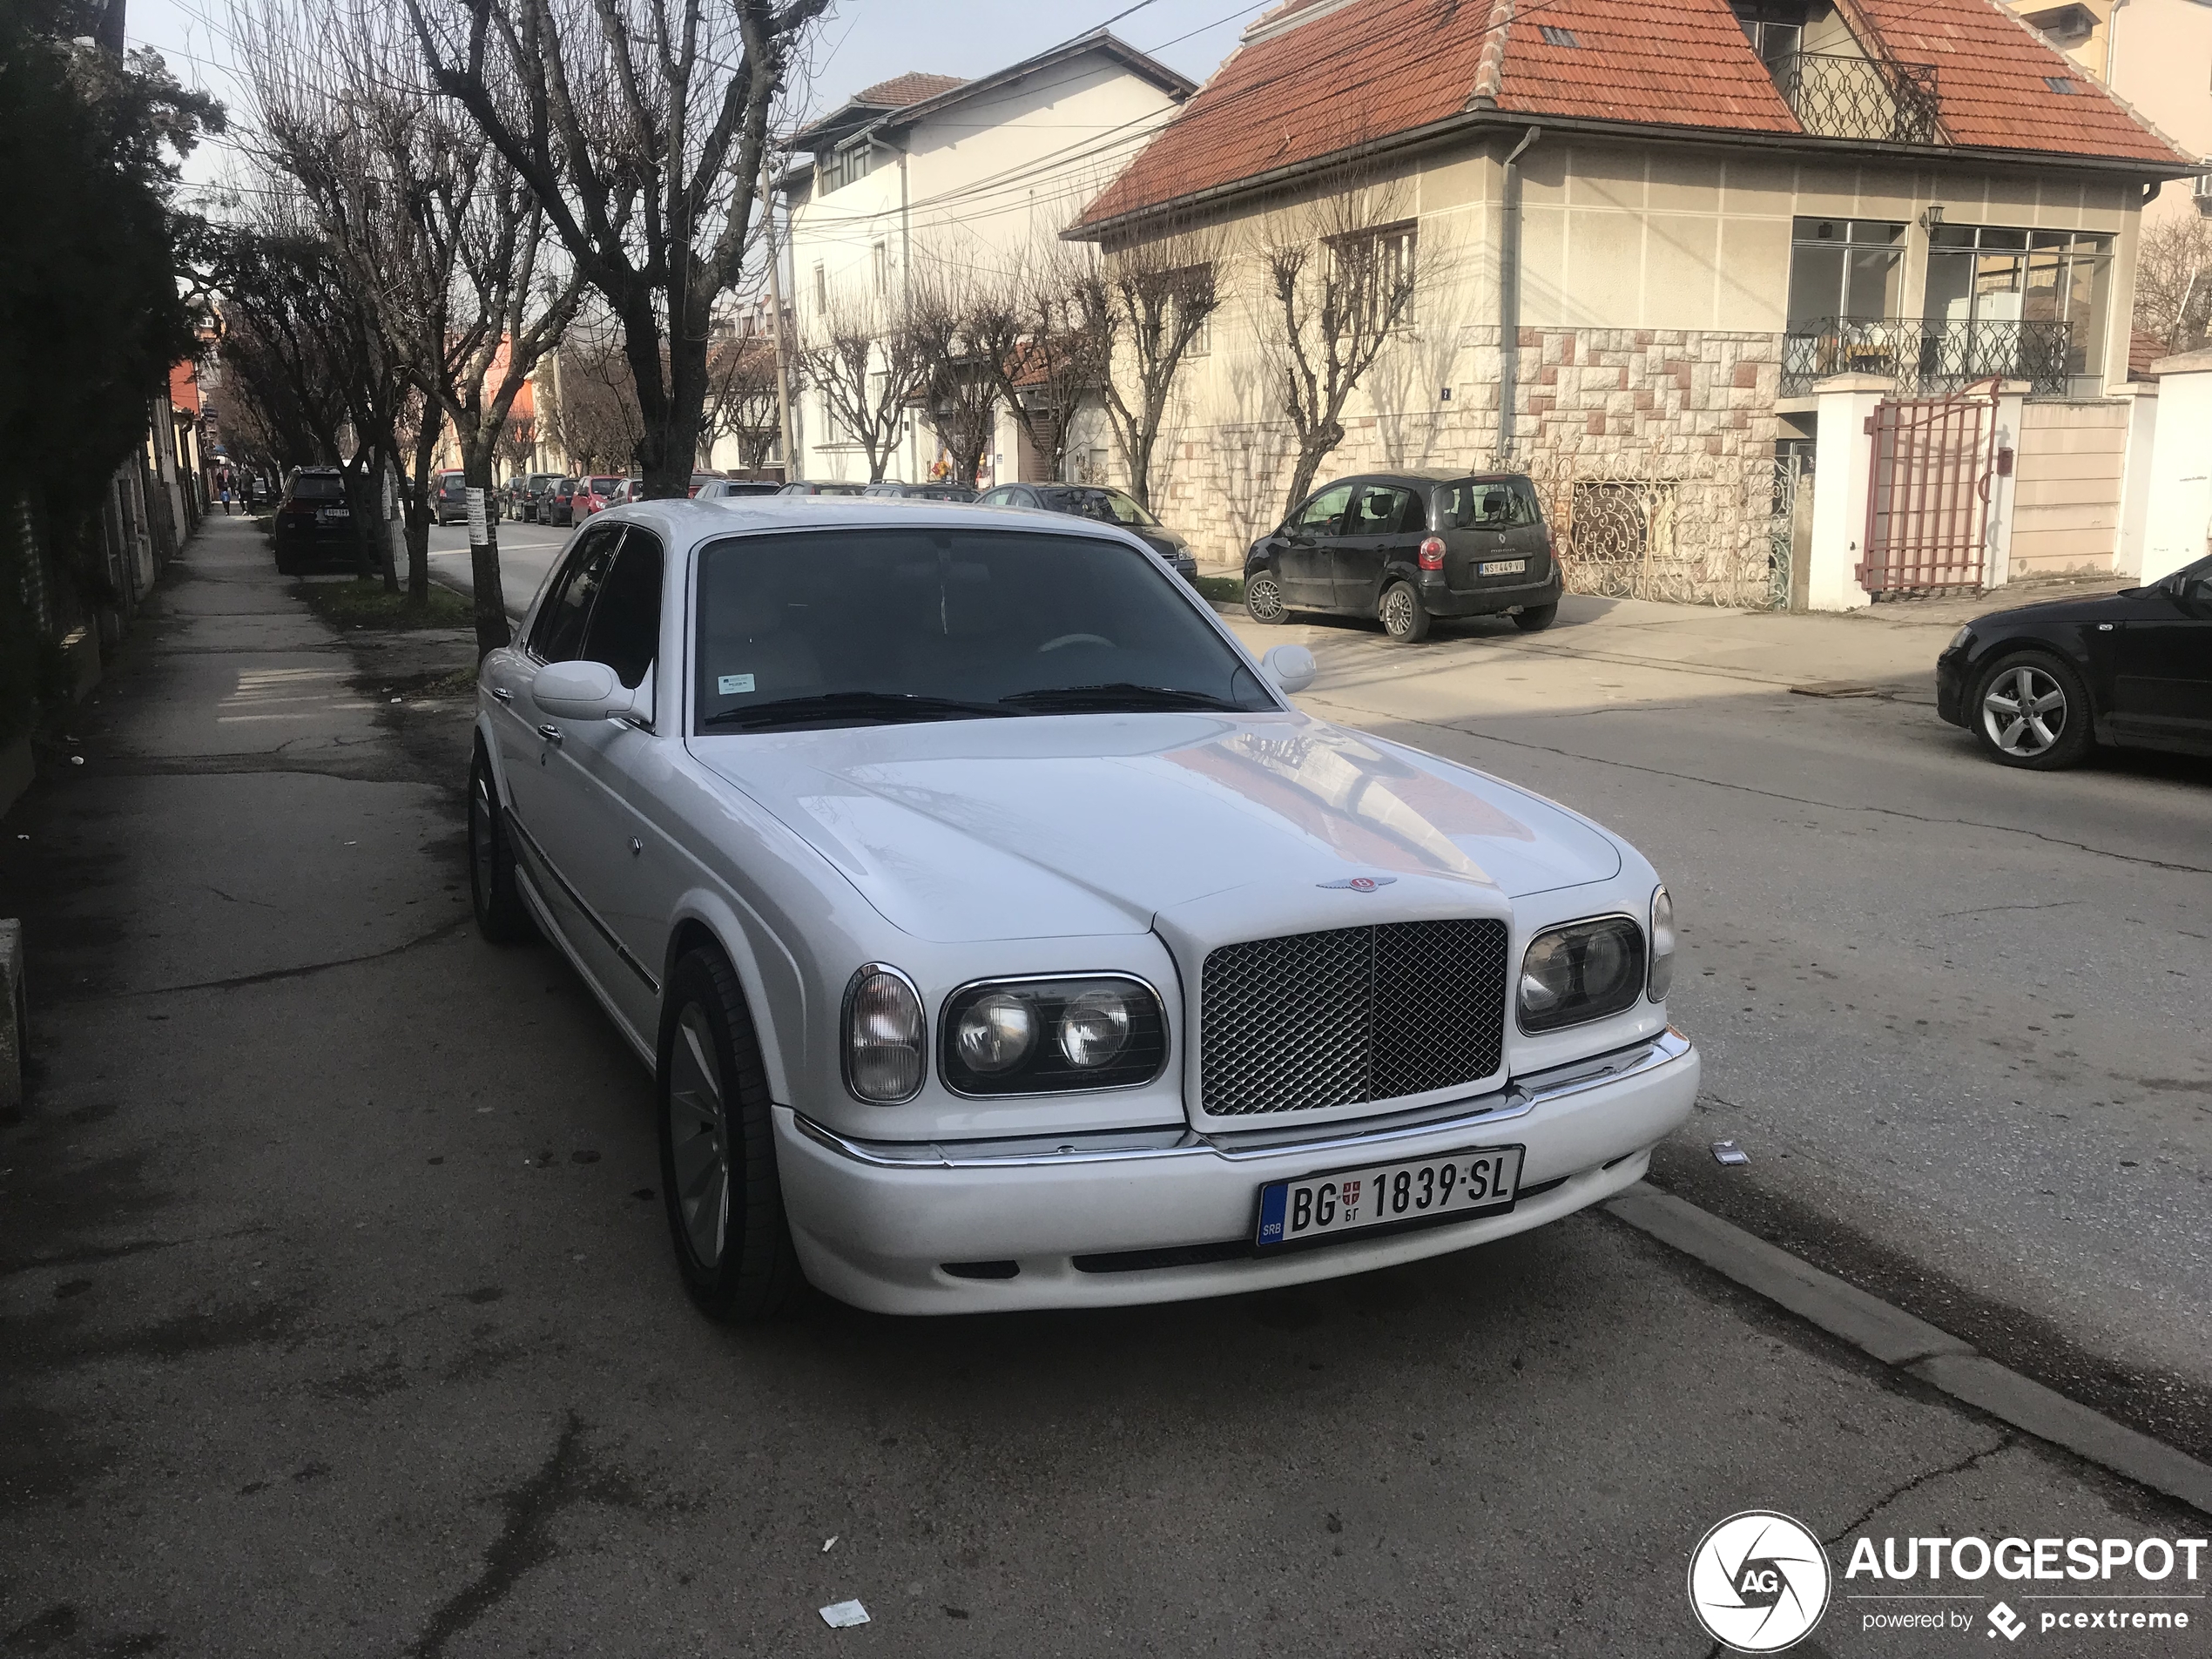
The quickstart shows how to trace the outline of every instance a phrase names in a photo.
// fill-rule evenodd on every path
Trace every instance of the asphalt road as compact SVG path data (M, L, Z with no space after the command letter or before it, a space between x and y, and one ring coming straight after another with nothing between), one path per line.
M2212 762L2113 754L2077 772L2047 775L1996 767L1932 711L1932 662L1954 622L1903 628L1871 620L1715 616L1669 607L1571 598L1554 631L1527 637L1503 622L1463 624L1410 651L1351 623L1242 631L1256 647L1300 638L1316 649L1323 673L1301 702L1313 711L1491 770L1586 812L1635 840L1669 880L1685 944L1670 1008L1706 1055L1702 1109L1659 1160L1658 1178L2053 1381L2205 1456L2212 1448ZM1722 1136L1743 1143L1752 1166L1724 1173L1708 1150ZM1809 698L1788 687L1842 681L1886 695Z
M497 526L502 597L510 617L520 619L572 532L569 528L504 521ZM433 527L429 560L433 579L463 594L473 593L473 572L466 526Z
M181 560L77 733L85 762L40 784L0 837L0 893L26 918L37 1015L30 1106L0 1137L0 1652L65 1655L947 1654L1704 1655L1683 1593L1689 1548L1722 1516L1757 1505L1799 1515L1844 1560L1856 1536L2202 1534L2194 1518L1879 1368L1600 1214L1446 1260L1288 1292L1102 1314L896 1322L816 1300L780 1326L732 1333L697 1317L669 1266L647 1080L565 964L545 946L492 948L468 921L460 811L468 702L420 695L469 660L466 635L336 636L303 613L241 526L219 525ZM1525 712L1484 752L1562 767L1555 792L1649 778L1605 805L1675 873L1689 917L1692 979L1791 933L1791 904L1725 898L1730 859L1759 880L1756 807L1659 810L1651 798L1703 799L1652 727L1629 759L1588 756L1617 715ZM1731 984L1683 999L1767 1179L1797 1117L1819 1117L1841 1091L1789 1055L1821 1033L1811 991L1784 1021ZM1842 1601L1801 1654L1987 1653L1979 1627L1946 1642L1870 1632ZM1317 702L1347 710L1408 669L1338 640ZM2043 1636L2037 1654L2120 1653L2107 1636ZM833 1632L815 1609L852 1596L873 1622ZM2206 1653L2195 1634L2142 1652Z

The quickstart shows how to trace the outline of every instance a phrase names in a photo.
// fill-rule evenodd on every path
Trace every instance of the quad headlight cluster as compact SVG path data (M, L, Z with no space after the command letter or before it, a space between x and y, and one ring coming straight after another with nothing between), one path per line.
M981 981L956 989L945 1001L940 1024L939 1062L944 1082L953 1092L970 1096L1041 1094L1136 1085L1157 1077L1166 1058L1166 1024L1158 996L1146 982L1124 975L1088 975ZM856 1097L879 1103L900 1103L917 1095L927 1070L927 1023L915 988L897 969L874 964L856 974L847 995L844 1032L846 1082Z
M1676 949L1676 934L1671 900L1662 886L1651 894L1648 929L1631 916L1613 915L1570 923L1537 934L1524 955L1517 994L1518 1021L1522 1031L1533 1035L1578 1025L1625 1011L1647 995L1655 1002L1663 1001L1670 984Z

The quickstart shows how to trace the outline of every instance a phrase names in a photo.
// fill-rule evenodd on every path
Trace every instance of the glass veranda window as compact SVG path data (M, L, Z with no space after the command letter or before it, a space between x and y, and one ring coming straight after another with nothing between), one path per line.
M1897 222L1798 218L1794 221L1786 326L1791 333L1807 333L1831 319L1869 322L1902 314L1902 270L1905 226Z

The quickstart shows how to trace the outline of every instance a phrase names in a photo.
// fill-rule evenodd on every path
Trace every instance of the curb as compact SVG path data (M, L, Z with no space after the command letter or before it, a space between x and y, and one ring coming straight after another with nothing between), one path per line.
M2067 1399L1983 1355L1966 1342L1648 1183L1638 1183L1602 1207L1622 1221L1870 1355L1963 1403L2101 1467L2212 1515L2212 1467Z

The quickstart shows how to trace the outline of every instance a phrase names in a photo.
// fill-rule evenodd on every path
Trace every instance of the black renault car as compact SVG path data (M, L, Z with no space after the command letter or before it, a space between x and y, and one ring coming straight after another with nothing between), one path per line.
M468 518L467 489L464 470L450 469L437 473L432 503L436 524L441 527L452 523L466 523Z
M336 467L302 467L291 475L277 505L272 529L274 560L280 574L297 574L311 567L352 569L359 560L359 548L341 471Z
M2076 765L2098 744L2212 754L2212 558L2207 556L2153 583L2092 598L2061 599L1989 614L1962 627L1937 663L1938 713L1972 733L1989 758L2006 765L2048 770Z
M982 505L1024 508L1074 515L1119 525L1136 535L1171 565L1186 582L1195 583L1197 564L1189 543L1123 490L1108 486L1033 482L999 486L980 497Z
M1244 566L1246 610L1259 623L1279 623L1299 610L1378 618L1392 640L1410 644L1425 638L1433 618L1507 614L1526 632L1547 629L1556 617L1561 589L1560 571L1533 484L1524 475L1406 472L1364 475L1325 484L1248 550Z

